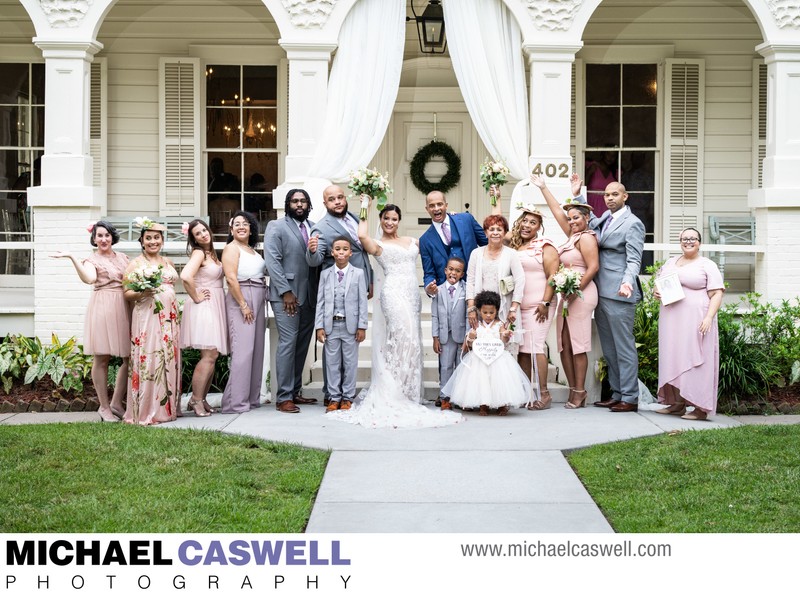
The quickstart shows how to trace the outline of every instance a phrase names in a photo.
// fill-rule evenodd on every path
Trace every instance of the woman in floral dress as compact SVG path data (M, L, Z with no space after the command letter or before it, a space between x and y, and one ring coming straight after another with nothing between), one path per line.
M131 328L131 354L127 406L124 418L125 422L142 425L152 425L174 420L178 414L178 400L180 392L180 362L178 308L174 288L178 275L170 260L161 255L164 239L165 227L146 218L141 221L142 230L139 240L144 252L129 264L125 274L126 282L125 298L134 303ZM160 270L161 284L155 288L136 290L142 286L136 282L144 275L157 274Z

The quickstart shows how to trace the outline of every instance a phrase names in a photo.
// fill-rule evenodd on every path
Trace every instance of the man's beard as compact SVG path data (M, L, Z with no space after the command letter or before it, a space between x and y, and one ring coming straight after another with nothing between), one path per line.
M307 220L309 215L310 210L304 210L300 216L294 210L290 209L286 211L290 218L299 222L303 222Z
M328 214L336 218L344 218L347 214L348 210L346 206L341 213L338 213L331 209L326 209Z

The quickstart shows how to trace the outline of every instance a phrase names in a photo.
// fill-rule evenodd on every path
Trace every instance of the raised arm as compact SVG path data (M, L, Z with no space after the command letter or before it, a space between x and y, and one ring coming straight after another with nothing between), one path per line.
M358 227L358 237L362 245L362 249L372 256L379 256L382 252L382 248L378 243L369 236L368 224L367 220L360 220ZM368 211L371 211L372 201L372 197L369 197L369 207ZM367 195L362 195L362 199Z
M52 258L66 258L71 261L81 281L87 284L94 284L97 279L97 272L95 266L90 262L85 260L81 262L77 259L75 255L68 252L59 251L51 255Z
M544 178L533 173L530 178L532 184L540 189L555 219L558 223L564 233L569 236L571 232L566 214L561 205L546 185Z

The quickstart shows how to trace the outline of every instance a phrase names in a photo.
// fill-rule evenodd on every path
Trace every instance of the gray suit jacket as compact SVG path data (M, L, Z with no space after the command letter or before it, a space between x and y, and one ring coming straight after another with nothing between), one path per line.
M318 270L314 264L310 265L305 258L306 246L296 221L285 215L284 218L268 222L264 239L264 253L267 272L270 278L269 297L270 301L281 301L284 293L291 291L297 298L299 305L309 304L313 309L316 301L318 281Z
M438 337L441 344L449 342L451 333L454 340L460 344L465 338L467 324L466 311L466 283L462 280L458 282L451 301L448 289L449 283L438 284L438 290L431 303L432 323L432 337Z
M645 228L642 222L627 208L626 212L618 216L601 235L601 230L612 213L608 210L599 218L592 215L588 226L598 234L599 242L600 268L594 280L600 297L626 302L637 303L642 297L639 278L645 234ZM630 299L617 295L622 282L628 282L633 288L633 293Z
M329 268L334 264L330 249L331 242L338 236L351 237L349 233L340 220L327 213L313 228L312 232L319 235L319 243L316 252L312 254L306 250L306 260L310 266L322 266L323 270ZM373 281L373 274L368 255L359 245L352 242L352 254L349 264L361 269L365 272L364 279L365 287L369 288ZM346 216L351 217L358 225L358 217L349 211Z
M345 323L348 333L355 334L358 329L367 329L368 321L368 305L366 285L363 281L364 271L354 266L350 266L348 273L344 279L345 287ZM315 329L324 329L326 334L331 334L333 326L334 304L334 293L335 285L338 281L335 267L330 267L321 272L317 300L318 306L316 312Z

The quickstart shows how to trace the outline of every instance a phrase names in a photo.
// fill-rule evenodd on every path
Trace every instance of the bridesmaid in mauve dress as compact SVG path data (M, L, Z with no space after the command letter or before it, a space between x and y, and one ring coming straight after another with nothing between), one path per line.
M659 271L658 277L663 279L666 275L677 274L685 297L668 305L661 304L659 319L659 375L658 402L670 405L656 413L679 415L685 420L707 420L708 415L716 412L718 390L719 358L718 328L716 315L721 304L724 290L723 279L715 263L699 254L701 235L695 228L687 228L680 233L682 255L670 258ZM687 404L695 407L692 412L686 413ZM656 290L655 297L660 299L662 295Z
M58 252L51 257L58 258L69 258L84 283L94 285L94 290L90 298L85 319L84 334L84 353L93 355L92 379L99 403L98 413L103 421L118 421L124 415L123 400L127 387L128 359L130 355L130 310L124 298L122 285L123 275L128 264L128 256L113 251L111 247L119 241L119 233L108 221L99 221L89 227L91 235L90 242L98 250L89 257L79 262L74 255L67 252ZM118 371L114 392L110 402L108 395L108 369L111 356L121 357L123 362Z
M588 368L588 357L586 353L591 350L591 332L592 314L598 302L598 294L593 279L599 269L599 253L597 237L594 232L587 229L592 207L588 205L571 203L562 206L546 186L544 179L536 175L531 175L531 183L539 187L551 211L562 229L568 236L567 242L559 247L560 261L566 267L571 267L583 273L580 287L583 297L570 296L567 300L561 299L557 316L557 335L562 364L570 387L570 397L564 408L575 409L585 406L586 397L585 380ZM565 305L569 316L563 316Z
M519 365L533 382L534 354L538 379L540 397L529 402L527 406L528 410L542 410L550 408L552 400L547 384L548 360L545 347L546 340L555 312L555 307L550 307L555 291L548 283L548 279L557 271L559 264L559 256L554 244L547 238L539 237L539 233L544 230L542 214L532 205L521 205L522 215L513 223L509 243L510 247L518 251L521 265L525 274L525 286L520 308L521 323L524 333L517 358Z
M145 219L139 240L144 252L130 263L125 274L127 284L133 271L149 267L162 267L162 284L157 288L138 292L126 287L125 298L134 303L131 327L131 363L129 375L129 394L124 420L128 423L143 425L154 425L174 420L178 415L178 399L180 392L180 370L179 331L177 301L174 288L178 275L171 262L160 254L164 241L165 226Z
M228 355L228 332L224 298L223 279L224 275L221 263L214 250L211 229L202 219L195 219L186 226L189 261L180 275L189 298L184 305L181 327L181 348L194 348L200 350L201 357L194 369L192 380L192 397L187 404L187 410L192 409L197 417L210 416L212 410L206 399L214 372L216 360L220 354Z

